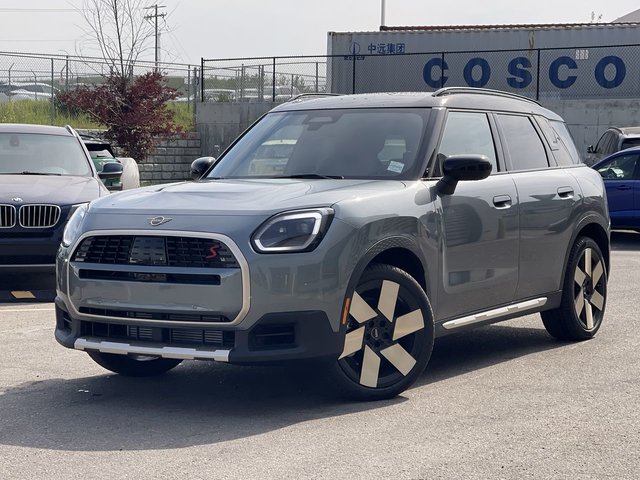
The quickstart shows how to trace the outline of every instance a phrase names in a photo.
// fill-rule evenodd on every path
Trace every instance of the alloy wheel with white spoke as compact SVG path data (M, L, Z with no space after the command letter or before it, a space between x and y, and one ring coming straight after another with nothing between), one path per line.
M387 398L398 394L412 384L424 369L431 353L433 341L433 320L430 306L425 293L418 283L404 271L388 265L374 265L364 272L350 299L343 350L338 360L338 371L351 395L366 399Z
M600 249L595 241L587 237L581 237L576 242L569 256L562 295L562 302L559 308L541 313L546 330L554 337L564 340L581 340L590 338L597 332L603 319L606 302L607 282L607 269L605 261Z

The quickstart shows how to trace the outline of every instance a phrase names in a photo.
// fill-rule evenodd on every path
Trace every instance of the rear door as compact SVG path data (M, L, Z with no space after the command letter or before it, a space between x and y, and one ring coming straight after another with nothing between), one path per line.
M515 184L520 205L519 280L515 295L515 300L537 298L560 288L562 271L568 246L573 234L574 219L582 194L576 179L562 167L557 165L549 146L543 139L542 131L530 115L500 113L495 116L508 166Z
M452 195L439 196L441 212L442 251L436 319L442 320L512 302L518 278L518 200L515 185L497 153L494 122L488 113L475 111L448 111L444 129L437 151L436 177L446 156L461 154L485 154L493 164L493 171L488 178L478 181L460 181Z
M640 209L640 154L629 154L625 155L619 155L609 159L598 166L597 170L603 178L607 194L608 204L611 221L614 228L622 228L626 227L637 228L640 224L640 219L638 213Z

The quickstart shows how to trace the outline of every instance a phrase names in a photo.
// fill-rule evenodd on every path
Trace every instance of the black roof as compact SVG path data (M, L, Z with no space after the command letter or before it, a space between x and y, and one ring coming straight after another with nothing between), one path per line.
M561 117L530 99L506 92L463 87L442 88L435 92L403 92L371 93L351 95L301 97L277 106L271 111L295 111L319 109L378 108L419 107L440 107L474 109L538 114L547 118L562 121Z

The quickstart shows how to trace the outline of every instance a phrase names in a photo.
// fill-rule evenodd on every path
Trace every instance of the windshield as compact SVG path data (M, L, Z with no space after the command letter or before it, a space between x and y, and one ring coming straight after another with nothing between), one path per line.
M90 166L84 153L76 138L68 136L40 134L6 133L0 133L0 174L30 174L87 176L91 174Z
M319 178L406 179L419 178L423 155L418 154L428 119L430 109L366 109L314 110L272 113L267 115L235 144L212 169L207 178L286 178L296 177Z
M114 158L114 157L109 150L105 149L91 150L93 149L89 148L88 147L91 158L95 159L102 158Z

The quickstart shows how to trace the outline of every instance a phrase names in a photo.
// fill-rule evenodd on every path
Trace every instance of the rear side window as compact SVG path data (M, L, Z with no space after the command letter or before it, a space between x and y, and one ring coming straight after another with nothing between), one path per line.
M624 140L623 140L621 148L622 150L633 147L640 146L640 138L628 138Z
M483 113L469 112L449 112L447 117L446 124L438 152L437 160L440 164L447 157L452 155L467 154L474 154L485 155L493 165L492 172L497 171L496 153L493 139L487 115Z
M545 149L541 139L534 127L530 118L526 116L497 114L499 124L504 135L504 140L511 162L512 170L526 170L546 168L549 166Z
M571 164L577 164L582 162L582 159L580 155L575 146L575 143L567 127L563 122L555 121L550 121L551 126L555 132L560 138L562 145L566 150L571 159Z
M560 166L567 166L577 164L581 162L580 157L576 149L572 138L566 126L563 122L555 121L550 121L543 117L536 116L537 121L547 141L551 148L554 157Z

